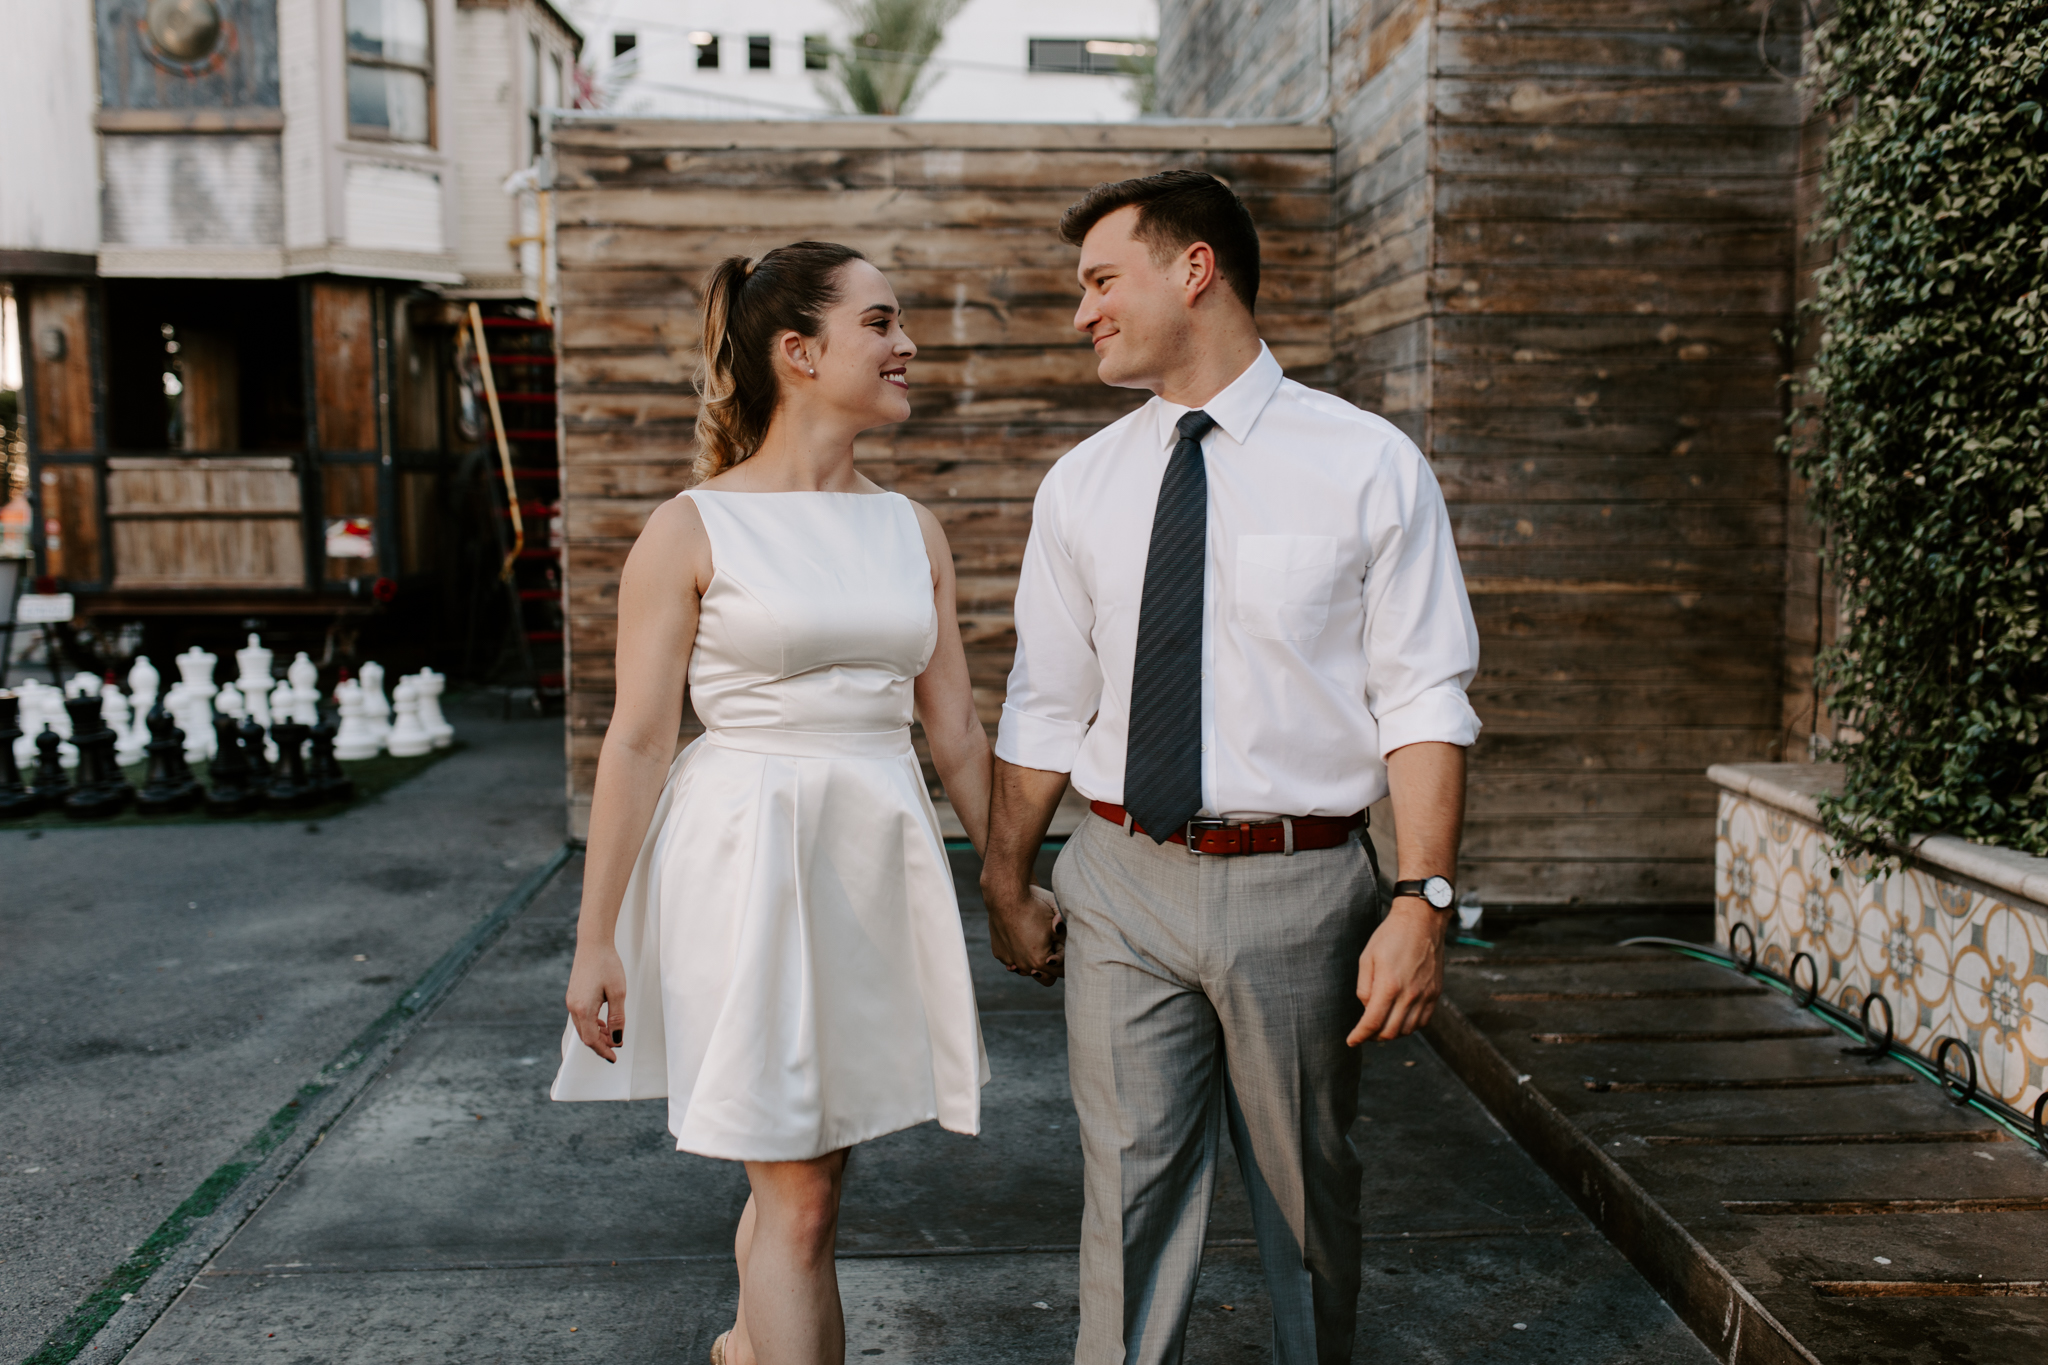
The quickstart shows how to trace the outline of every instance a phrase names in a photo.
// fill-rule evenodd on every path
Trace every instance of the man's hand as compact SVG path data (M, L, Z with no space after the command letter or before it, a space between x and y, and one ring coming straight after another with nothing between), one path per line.
M1429 1022L1442 989L1445 960L1444 944L1445 916L1414 897L1401 897L1369 940L1360 958L1357 992L1365 1013L1345 1041L1353 1047L1368 1039L1391 1040L1405 1036Z
M1052 893L1036 885L1028 885L1025 896L988 901L992 953L1013 972L1028 976L1048 987L1063 975L1065 928Z

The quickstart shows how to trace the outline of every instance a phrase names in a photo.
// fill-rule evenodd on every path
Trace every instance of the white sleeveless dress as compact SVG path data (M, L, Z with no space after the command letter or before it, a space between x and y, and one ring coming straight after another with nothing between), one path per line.
M988 1075L954 887L935 815L909 738L914 686L938 640L930 564L913 505L898 494L741 493L690 491L711 539L714 576L703 597L689 677L695 710L708 730L676 758L624 896L615 939L626 970L625 1039L616 1065L601 1060L566 1029L554 1100L628 1100L666 1096L678 1149L733 1160L805 1160L935 1118L949 1131L979 1132L979 1092Z

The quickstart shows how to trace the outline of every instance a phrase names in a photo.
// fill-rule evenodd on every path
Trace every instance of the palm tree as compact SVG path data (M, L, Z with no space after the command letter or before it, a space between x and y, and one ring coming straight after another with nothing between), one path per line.
M818 81L819 92L836 108L871 115L897 116L908 114L942 74L926 71L927 63L944 36L944 29L968 0L832 0L850 22L852 37L846 49L833 49L831 75Z

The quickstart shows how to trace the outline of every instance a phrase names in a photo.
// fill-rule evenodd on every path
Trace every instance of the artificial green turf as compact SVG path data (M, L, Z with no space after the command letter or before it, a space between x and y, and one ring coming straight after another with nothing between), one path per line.
M85 820L68 817L61 808L45 810L25 819L0 820L0 830L64 827L97 827L207 823L299 821L335 816L412 778L465 746L459 739L450 746L417 757L403 758L382 754L368 760L341 763L342 770L356 785L352 800L288 810L258 808L246 815L229 817L208 816L202 807L171 815L141 815L131 806L112 818ZM139 791L145 782L147 763L129 766L124 771L130 785ZM194 764L194 774L204 783L208 777L206 763ZM75 779L75 768L67 774Z

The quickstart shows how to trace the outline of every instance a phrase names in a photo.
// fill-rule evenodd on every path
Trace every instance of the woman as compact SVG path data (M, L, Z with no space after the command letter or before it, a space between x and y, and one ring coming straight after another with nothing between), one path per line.
M977 851L983 846L989 797L990 752L971 700L947 540L931 512L866 480L852 461L856 435L909 417L907 363L916 353L886 277L850 247L804 241L716 267L706 286L697 486L655 511L626 562L619 589L616 704L599 759L557 1100L666 1097L678 1149L744 1162L752 1191L735 1238L742 1294L736 1324L711 1350L721 1365L837 1365L845 1348L833 1253L842 1174L851 1145L934 1118L951 1131L975 1134L986 1067L950 870L907 729L913 715L924 724L934 764ZM676 756L686 678L706 733Z

